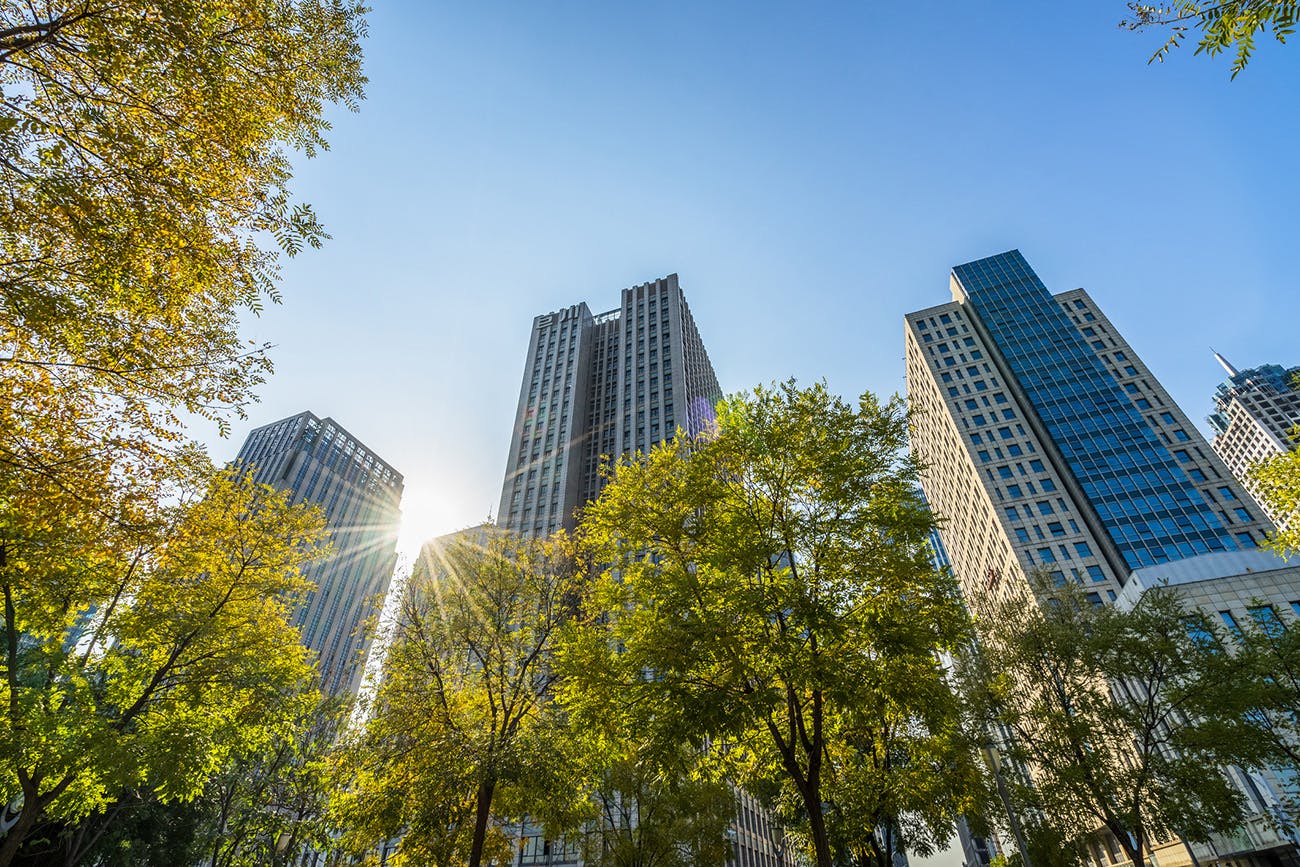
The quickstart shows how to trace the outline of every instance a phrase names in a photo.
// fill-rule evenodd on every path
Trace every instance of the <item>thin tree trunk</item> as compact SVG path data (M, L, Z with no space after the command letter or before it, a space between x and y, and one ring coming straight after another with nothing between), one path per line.
M480 783L477 796L475 823L468 867L481 867L487 828L491 815L491 802L495 785L493 780L485 780ZM3 863L0 867L6 867Z

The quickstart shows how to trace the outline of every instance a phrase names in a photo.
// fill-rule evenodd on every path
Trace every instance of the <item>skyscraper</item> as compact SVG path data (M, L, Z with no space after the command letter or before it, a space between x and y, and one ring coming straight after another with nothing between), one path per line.
M291 502L312 502L323 508L333 547L332 556L311 566L306 576L317 586L298 611L297 620L304 644L318 654L322 688L332 694L355 693L359 687L367 644L361 627L382 603L394 570L403 480L401 475L332 420L304 412L251 431L236 459L239 465L254 467L255 481L291 491Z
M603 455L612 458L647 450L674 435L678 427L693 435L707 427L721 390L676 275L624 289L619 307L593 316L585 302L534 318L497 520L500 526L528 535L548 535L562 528L573 528L575 511L598 496L603 483L599 472Z
M911 445L927 468L921 479L926 496L943 523L943 540L965 594L973 598L1004 589L1004 581L1022 581L1025 570L1038 569L1088 586L1095 601L1112 601L1132 571L1213 553L1256 548L1269 526L1256 505L1127 342L1082 288L1052 295L1017 250L955 267L949 279L954 301L906 315L906 358L909 401L918 412Z
M1031 570L1085 586L1093 603L1133 604L1143 588L1166 582L1197 592L1193 605L1210 599L1224 616L1248 583L1241 577L1267 573L1270 598L1298 598L1300 585L1278 557L1259 548L1270 527L1255 503L1115 327L1082 288L1052 295L1017 250L955 267L949 280L954 301L905 316L908 399L916 414L910 444L924 466L921 487L941 522L941 538L966 598L1020 594ZM1292 845L1274 834L1216 839L1216 849L1197 850L1206 863ZM1263 823L1272 802L1261 793L1268 782L1227 768ZM1153 852L1158 862L1186 863L1182 847L1170 844ZM1108 838L1099 830L1097 853ZM1273 585L1291 583L1289 593Z
M1246 476L1251 464L1295 448L1296 444L1291 438L1291 432L1300 426L1300 367L1284 368L1278 365L1263 365L1240 372L1216 351L1215 356L1230 377L1217 387L1214 397L1216 412L1207 418L1215 433L1211 445L1233 474L1254 494L1254 489ZM1286 527L1286 515L1269 515L1275 523Z

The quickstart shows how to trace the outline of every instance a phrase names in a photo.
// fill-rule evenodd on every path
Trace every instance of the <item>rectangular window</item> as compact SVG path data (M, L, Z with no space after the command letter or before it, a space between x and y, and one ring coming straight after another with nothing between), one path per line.
M1050 478L1044 478L1040 480L1040 484L1044 492L1053 492L1057 489L1054 483Z
M976 414L971 419L972 423L978 426L982 426L986 424L985 416L981 414Z
M999 476L1004 479L1009 479L1014 477L1010 466L1005 465L997 468Z
M1174 455L1179 462L1185 463L1190 461L1190 456L1188 452L1184 450L1174 450Z
M1015 506L1008 506L1004 509L1008 519L1014 521L1019 519L1019 515Z
M1236 537L1239 544L1243 549L1248 549L1257 547L1257 542L1248 531L1241 533L1237 533Z
M1163 412L1159 415L1162 421L1167 424L1174 424L1175 420L1171 413Z
M1044 466L1041 460L1034 459L1029 462L1031 470L1038 472L1044 472Z
M1027 543L1031 540L1027 528L1019 527L1014 530L1019 543Z
M1007 427L997 429L999 434L1003 440L1007 440L1012 439L1014 435L1011 430L1011 429Z
M1151 408L1150 402L1145 398L1139 398L1134 404L1140 409L1146 410Z
M1075 542L1074 547L1077 555L1081 558L1090 557L1092 556L1092 552L1087 542Z
M982 439L980 433L972 433L971 436L972 443L978 445L982 444Z
M1090 577L1093 582L1105 582L1105 576L1101 566L1097 565L1087 565L1087 571Z
M1036 504L1040 514L1044 516L1049 516L1054 514L1054 510L1050 502L1046 501L1041 501Z
M1272 605L1260 606L1248 607L1247 611L1255 625L1266 635L1274 638L1286 630Z
M1245 508L1238 507L1233 509L1234 514L1236 515L1237 519L1243 522L1249 522L1253 520L1252 516L1250 514Z
M1222 499L1231 501L1237 499L1229 487L1218 487L1218 493Z
M1021 488L1017 485L1007 485L1007 494L1011 497L1017 498L1022 496Z
M1040 561L1044 563L1052 563L1056 562L1056 558L1050 546L1036 549Z
M1066 535L1064 527L1060 522L1052 522L1047 525L1048 529L1052 536L1059 537Z
M985 450L978 451L978 455L981 461L982 462L986 463L990 461L990 456L989 452Z
M1189 470L1188 469L1188 474L1191 479L1198 482L1202 482L1206 481L1206 476L1202 470L1194 468Z
M1010 456L1021 456L1023 453L1023 449L1018 444L1012 444L1007 446L1007 451Z

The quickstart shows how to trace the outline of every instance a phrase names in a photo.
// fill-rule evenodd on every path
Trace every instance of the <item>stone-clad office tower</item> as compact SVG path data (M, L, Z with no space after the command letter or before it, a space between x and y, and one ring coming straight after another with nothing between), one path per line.
M925 495L944 523L942 539L967 597L997 592L1032 568L1086 585L1096 601L1112 601L1133 571L1214 553L1256 548L1270 527L1251 498L1092 299L1081 288L1052 295L1017 250L955 267L949 279L954 301L906 315L905 332L908 396L917 413L911 445L926 467L922 481Z
M619 307L593 316L585 302L534 318L497 519L498 525L523 534L542 536L573 526L575 511L598 496L603 482L599 472L603 455L613 458L645 450L673 436L678 427L694 435L707 426L722 392L675 273L662 279L624 289Z
M1214 396L1216 411L1207 418L1215 433L1211 443L1216 452L1247 489L1254 492L1248 477L1249 468L1257 462L1286 452L1297 447L1291 435L1300 425L1300 367L1285 368L1272 364L1239 371L1216 352L1216 357L1230 377L1218 386ZM1269 514L1275 523L1290 530L1289 515Z
M332 694L355 693L359 687L367 645L361 626L381 606L395 567L403 477L330 418L321 419L308 411L258 428L249 434L236 460L239 464L254 467L256 481L290 491L293 503L309 501L323 508L333 547L333 556L309 567L305 576L318 586L298 610L297 620L304 644L317 653L323 690Z

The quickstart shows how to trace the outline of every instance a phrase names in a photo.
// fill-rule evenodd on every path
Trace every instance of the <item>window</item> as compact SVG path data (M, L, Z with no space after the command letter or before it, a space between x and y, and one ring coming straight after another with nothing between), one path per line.
M1074 302L1075 308L1080 311L1086 310L1086 306L1084 302L1076 299Z
M1177 429L1173 431L1174 439L1180 442L1187 442L1191 440L1189 436L1183 429Z
M982 462L986 463L990 461L990 453L986 450L982 450L977 453L981 461Z
M1218 493L1222 499L1231 501L1237 499L1232 491L1230 487L1218 487Z
M1002 416L1004 420L1012 420L1016 418L1014 410L1010 409L1004 409L1002 412Z
M1241 636L1241 631L1234 617L1230 611L1219 611L1219 615L1224 624L1236 635Z
M1008 519L1014 521L1019 519L1019 515L1015 506L1006 506L1004 510Z
M1017 541L1021 543L1027 543L1031 540L1027 529L1018 526L1015 530Z
M1013 477L1012 471L1009 465L1005 465L997 468L999 476L1004 479L1009 479Z
M972 443L977 445L982 444L982 439L980 433L972 433L971 436Z
M1008 496L1017 498L1022 496L1020 485L1007 485L1007 492Z
M1189 470L1188 469L1188 474L1191 479L1198 482L1202 482L1206 481L1206 476L1202 470L1194 468Z
M1100 607L1103 603L1100 594L1095 592L1087 594L1086 599L1095 607Z
M1014 435L1011 430L1011 429L1007 427L997 429L999 434L1003 440L1007 440L1012 439Z
M1035 472L1044 472L1044 466L1041 460L1034 459L1029 462L1031 470Z
M1145 398L1139 398L1134 404L1140 409L1146 410L1151 408L1150 402Z
M959 394L959 389L954 386L949 386L948 393L950 397L957 397Z
M1056 491L1056 487L1053 481L1048 478L1040 479L1040 484L1044 492L1052 492Z
M1074 547L1077 555L1081 558L1090 557L1092 556L1092 552L1087 542L1075 542Z
M977 426L982 426L987 423L985 417L981 414L976 414L971 419L972 423Z
M1128 365L1124 367L1125 375L1132 376L1137 376L1138 372L1135 367Z
M1267 636L1274 637L1281 634L1285 629L1274 608L1270 605L1248 607L1247 611L1252 620L1261 631Z
M1040 514L1044 516L1049 516L1054 514L1054 510L1050 502L1046 501L1041 501L1036 504Z
M1132 394L1136 394L1139 392L1139 388L1137 384L1132 382L1124 384L1124 389L1127 393Z
M1250 514L1245 508L1238 507L1233 509L1233 511L1238 520L1244 522L1249 522L1253 520L1252 516Z
M1257 543L1256 541L1249 532L1236 533L1236 537L1239 544L1243 549L1248 549L1257 547Z
M1007 402L1006 394L1000 393L996 393L993 395L994 403L998 404L1002 404Z
M1048 529L1052 536L1057 537L1066 535L1065 529L1061 523L1057 522L1052 522L1047 525Z
M1093 582L1105 582L1105 576L1101 566L1097 565L1088 565L1087 570L1088 574Z
M1023 453L1023 449L1018 444L1012 444L1007 446L1007 451L1010 456L1021 456Z
M1184 450L1177 450L1173 453L1175 457L1179 462L1186 463L1190 461L1190 456L1188 452Z
M1052 563L1056 562L1055 556L1050 546L1036 549L1040 561L1044 563Z
M1174 424L1175 420L1171 413L1163 412L1159 415L1162 421L1167 424Z
M1208 649L1218 646L1214 635L1200 617L1193 616L1183 618L1184 627L1189 637L1197 646Z

